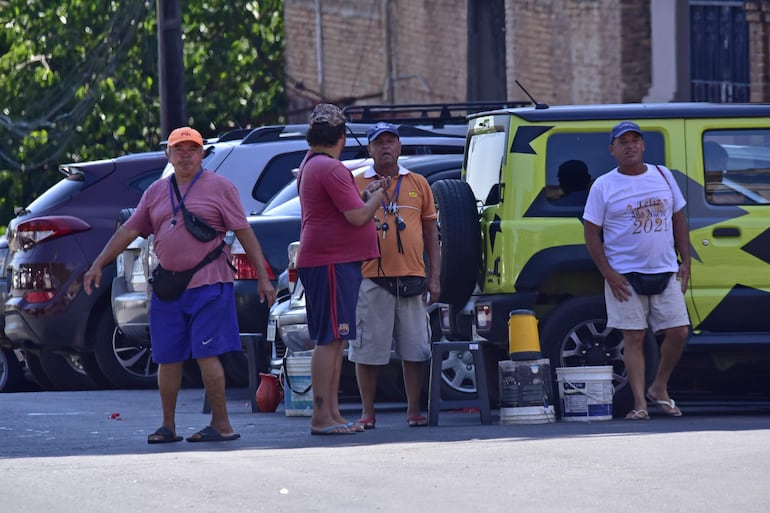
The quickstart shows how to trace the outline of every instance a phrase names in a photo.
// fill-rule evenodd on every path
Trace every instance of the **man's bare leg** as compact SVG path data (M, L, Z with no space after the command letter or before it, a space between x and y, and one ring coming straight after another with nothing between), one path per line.
M211 407L211 417L210 426L216 430L220 435L225 436L233 434L233 429L229 420L227 412L225 382L225 376L224 371L218 356L213 356L197 359L201 372L208 400Z

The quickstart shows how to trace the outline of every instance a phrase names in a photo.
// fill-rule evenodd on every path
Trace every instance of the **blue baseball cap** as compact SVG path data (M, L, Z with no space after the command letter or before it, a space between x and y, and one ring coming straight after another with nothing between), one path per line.
M390 133L400 138L397 126L386 122L379 122L368 129L367 132L368 141L371 142L384 133Z
M611 132L611 138L610 143L612 144L616 138L628 132L632 131L637 133L643 136L643 134L639 126L635 123L631 121L622 121L613 128Z

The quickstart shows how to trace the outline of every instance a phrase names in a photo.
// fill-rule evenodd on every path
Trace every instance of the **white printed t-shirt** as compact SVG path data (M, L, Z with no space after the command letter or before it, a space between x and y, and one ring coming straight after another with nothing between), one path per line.
M610 265L615 271L622 274L630 272L657 273L679 270L674 243L672 215L685 207L686 202L671 172L663 166L658 166L660 173L655 165L646 164L647 170L639 175L623 175L616 168L596 179L590 189L583 216L585 220L603 228L604 249Z

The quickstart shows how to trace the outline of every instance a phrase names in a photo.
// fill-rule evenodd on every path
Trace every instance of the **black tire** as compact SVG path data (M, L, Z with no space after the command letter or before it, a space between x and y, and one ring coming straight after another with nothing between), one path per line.
M103 373L99 367L95 356L93 352L79 354L80 363L83 369L86 373L94 382L98 388L109 389L114 388L112 384Z
M80 390L93 390L99 388L97 384L89 377L83 368L78 355L67 355L56 353L49 351L43 351L38 354L40 366L55 390L69 391Z
M104 375L112 387L123 389L131 389L154 388L157 384L158 365L152 361L149 340L132 340L124 337L115 324L111 311L105 310L100 313L93 332L94 340L94 356L100 372Z
M25 360L30 373L30 375L35 384L42 390L55 390L55 386L44 372L40 359L37 355L29 352L25 352Z
M469 185L464 180L439 180L432 185L432 189L438 212L438 224L441 249L441 292L440 301L454 305L463 305L468 301L476 286L481 265L481 238L479 216L475 198Z
M18 360L12 349L1 348L0 353L0 392L15 392L23 389L25 384L24 372L23 365Z
M622 333L615 329L607 328L607 316L604 298L600 296L588 296L570 299L555 308L543 322L540 336L542 353L549 359L554 379L556 367L566 367L608 365L613 366L613 385L614 389L613 408L613 416L622 416L633 407L633 398L627 379L623 358ZM646 374L649 383L658 364L654 352L656 343L654 337L648 334L645 340ZM553 381L553 401L558 411L560 408L557 383Z
M449 400L470 400L476 397L477 390L475 366L477 365L469 351L447 351L443 356L441 375L441 398ZM498 377L498 363L502 358L507 360L508 356L498 352L489 343L485 348L485 367L490 406L496 408L499 402Z
M225 373L228 387L240 388L249 386L249 377L248 360L245 351L232 351L220 355L220 360Z

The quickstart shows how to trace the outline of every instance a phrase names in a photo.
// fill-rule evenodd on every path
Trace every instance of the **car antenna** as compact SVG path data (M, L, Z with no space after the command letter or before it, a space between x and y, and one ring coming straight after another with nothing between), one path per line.
M364 152L367 156L368 157L369 155L368 150L368 146L364 146L358 138L348 123L346 123L346 130L354 139L358 145Z
M534 98L524 87L518 80L514 80L515 82L532 102L535 106L535 109L547 109L550 107L546 104L542 104L537 102Z

